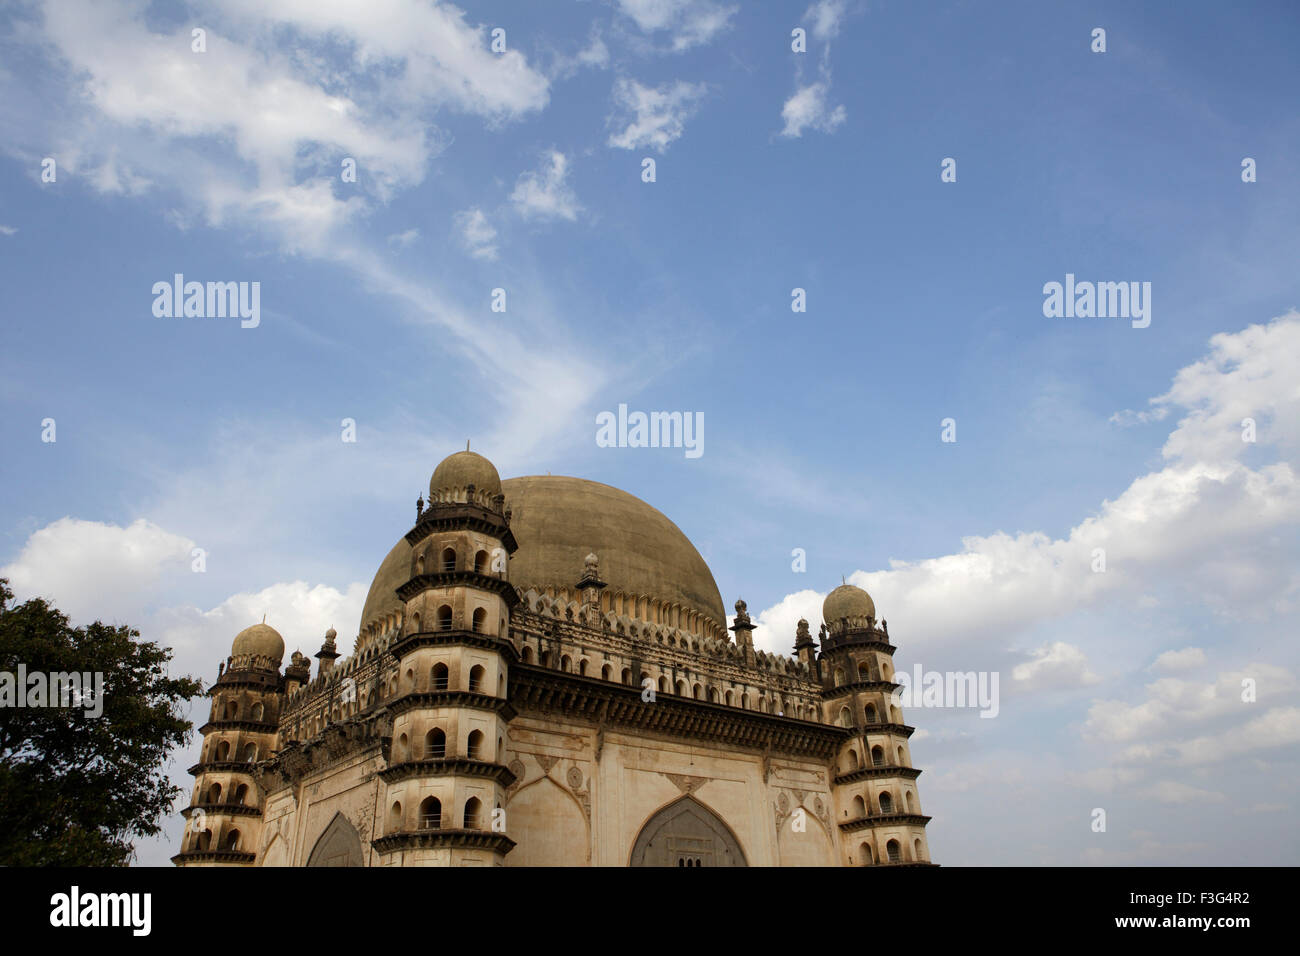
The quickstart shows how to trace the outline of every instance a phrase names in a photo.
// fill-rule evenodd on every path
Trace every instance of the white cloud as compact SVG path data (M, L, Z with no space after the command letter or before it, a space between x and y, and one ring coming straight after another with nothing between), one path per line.
M520 176L510 197L520 215L527 219L556 219L575 220L581 208L571 188L567 185L568 161L564 154L552 149L544 158L542 169L525 173Z
M495 244L497 233L488 221L481 209L475 207L463 211L455 215L455 225L461 235L462 244L473 257L482 259L493 260L497 259L497 248Z
M618 4L623 13L632 19L643 32L651 34L666 31L672 35L671 48L675 53L708 43L717 35L727 29L738 7L720 3L715 0L618 0Z
M837 35L846 9L846 0L821 0L808 8L804 15L803 20L812 22L810 29L814 38L824 41L832 38Z
M1086 656L1080 649L1068 643L1057 641L1031 651L1029 660L1015 666L1012 671L1012 679L1027 689L1041 690L1050 688L1059 689L1085 686L1097 683L1100 679L1089 670Z
M0 234L8 236L14 235L19 231L16 227L0 224Z
M1179 371L1169 391L1152 399L1152 417L1165 418L1175 407L1188 410L1161 450L1167 460L1237 459L1254 446L1242 440L1242 419L1255 418L1258 428L1258 443L1276 445L1281 453L1293 461L1300 457L1300 389L1294 386L1300 379L1300 313L1293 311L1266 325L1253 325L1240 332L1216 334L1210 341L1210 353L1203 359Z
M407 247L417 240L420 234L418 229L413 227L402 232L388 236L387 241L391 244Z
M1161 803L1170 804L1215 804L1224 802L1226 798L1224 794L1194 787L1175 781L1162 781L1145 788L1139 792L1139 796Z
M156 590L166 574L190 574L192 540L173 534L142 518L126 527L65 517L45 526L31 535L16 558L0 570L0 577L7 577L18 600L40 596L69 615L75 625L87 624L98 618L110 623L140 623L132 617Z
M842 104L831 108L827 101L829 82L821 81L802 86L783 104L782 115L785 125L780 135L792 138L801 137L805 129L813 129L824 132L831 132L845 121L847 116L845 108Z
M1161 678L1144 686L1145 699L1132 706L1121 700L1094 700L1082 729L1086 735L1105 742L1143 741L1142 746L1159 748L1158 740L1167 736L1185 734L1188 727L1214 720L1246 719L1261 704L1286 696L1296 685L1295 677L1284 668L1260 663L1253 663L1231 672L1223 673L1213 683L1197 682L1170 677ZM1255 681L1258 703L1248 703L1241 700L1244 679ZM1131 751L1130 756L1134 759L1151 754Z
M1203 649L1194 647L1190 647L1175 651L1171 650L1161 653L1152 664L1151 669L1171 672L1176 671L1193 669L1204 665L1207 659Z
M286 643L286 663L294 650L300 650L310 657L323 644L325 631L333 626L338 634L337 642L340 653L351 654L368 586L356 581L343 590L320 584L314 586L302 581L274 583L257 591L232 594L218 605L206 611L190 606L171 607L157 612L153 622L161 639L177 651L176 666L184 666L209 681L214 678L217 665L229 655L232 640L240 631L263 620L281 633Z
M707 85L679 81L652 88L630 79L620 77L613 89L616 111L606 120L609 127L622 130L611 133L607 143L612 147L627 149L650 148L662 153L669 144L683 135L685 122L693 116L707 91Z

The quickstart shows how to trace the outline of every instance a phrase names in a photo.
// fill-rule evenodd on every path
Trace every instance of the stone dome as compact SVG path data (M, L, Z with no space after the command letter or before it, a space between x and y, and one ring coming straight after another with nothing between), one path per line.
M232 656L262 656L278 662L284 657L285 643L281 635L275 629L264 623L257 623L241 631L235 638L232 645Z
M488 459L474 452L466 450L449 456L437 465L431 478L429 487L431 497L441 489L461 489L473 483L477 491L486 492L490 495L496 495L502 491L501 481L496 468Z
M874 603L869 594L861 588L851 585L844 584L831 591L823 602L823 619L828 625L845 618L875 618L876 614Z
M512 513L511 526L519 547L509 562L509 580L516 588L574 587L583 574L585 558L593 553L599 557L599 575L609 591L643 595L698 612L722 629L727 625L723 602L709 567L684 533L662 513L635 496L608 485L573 477L534 476L508 479L500 484ZM360 631L389 615L402 613L403 605L393 592L409 578L411 547L403 538L388 553L376 574L364 606Z

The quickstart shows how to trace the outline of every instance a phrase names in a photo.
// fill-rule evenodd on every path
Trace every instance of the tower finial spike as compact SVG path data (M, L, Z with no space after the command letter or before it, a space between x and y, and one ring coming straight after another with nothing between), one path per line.
M846 584L847 583L844 575L842 573L842 584Z
M467 453L470 449L470 441L471 440L467 439L466 448Z

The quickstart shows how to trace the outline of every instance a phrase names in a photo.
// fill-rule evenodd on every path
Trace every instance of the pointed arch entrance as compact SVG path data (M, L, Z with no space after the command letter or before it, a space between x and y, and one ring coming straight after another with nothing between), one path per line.
M629 865L634 867L649 866L714 867L747 866L747 860L736 838L728 826L711 810L690 796L684 796L661 809L644 824L634 844Z
M347 867L363 865L362 850L359 833L341 813L337 813L316 842L307 861L307 867Z

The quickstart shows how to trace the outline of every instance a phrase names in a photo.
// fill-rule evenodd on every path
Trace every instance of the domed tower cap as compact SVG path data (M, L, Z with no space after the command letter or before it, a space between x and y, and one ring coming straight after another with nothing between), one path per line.
M823 602L823 620L828 624L833 624L845 618L875 618L876 613L873 600L865 590L853 585L844 584L831 591Z
M478 492L485 492L493 496L501 493L501 482L497 469L488 459L474 452L468 450L452 454L437 465L430 480L430 495L434 496L439 490L464 488L472 483Z
M275 629L264 623L257 623L243 630L235 638L232 645L232 657L257 656L266 657L278 663L284 657L285 643L281 635Z

